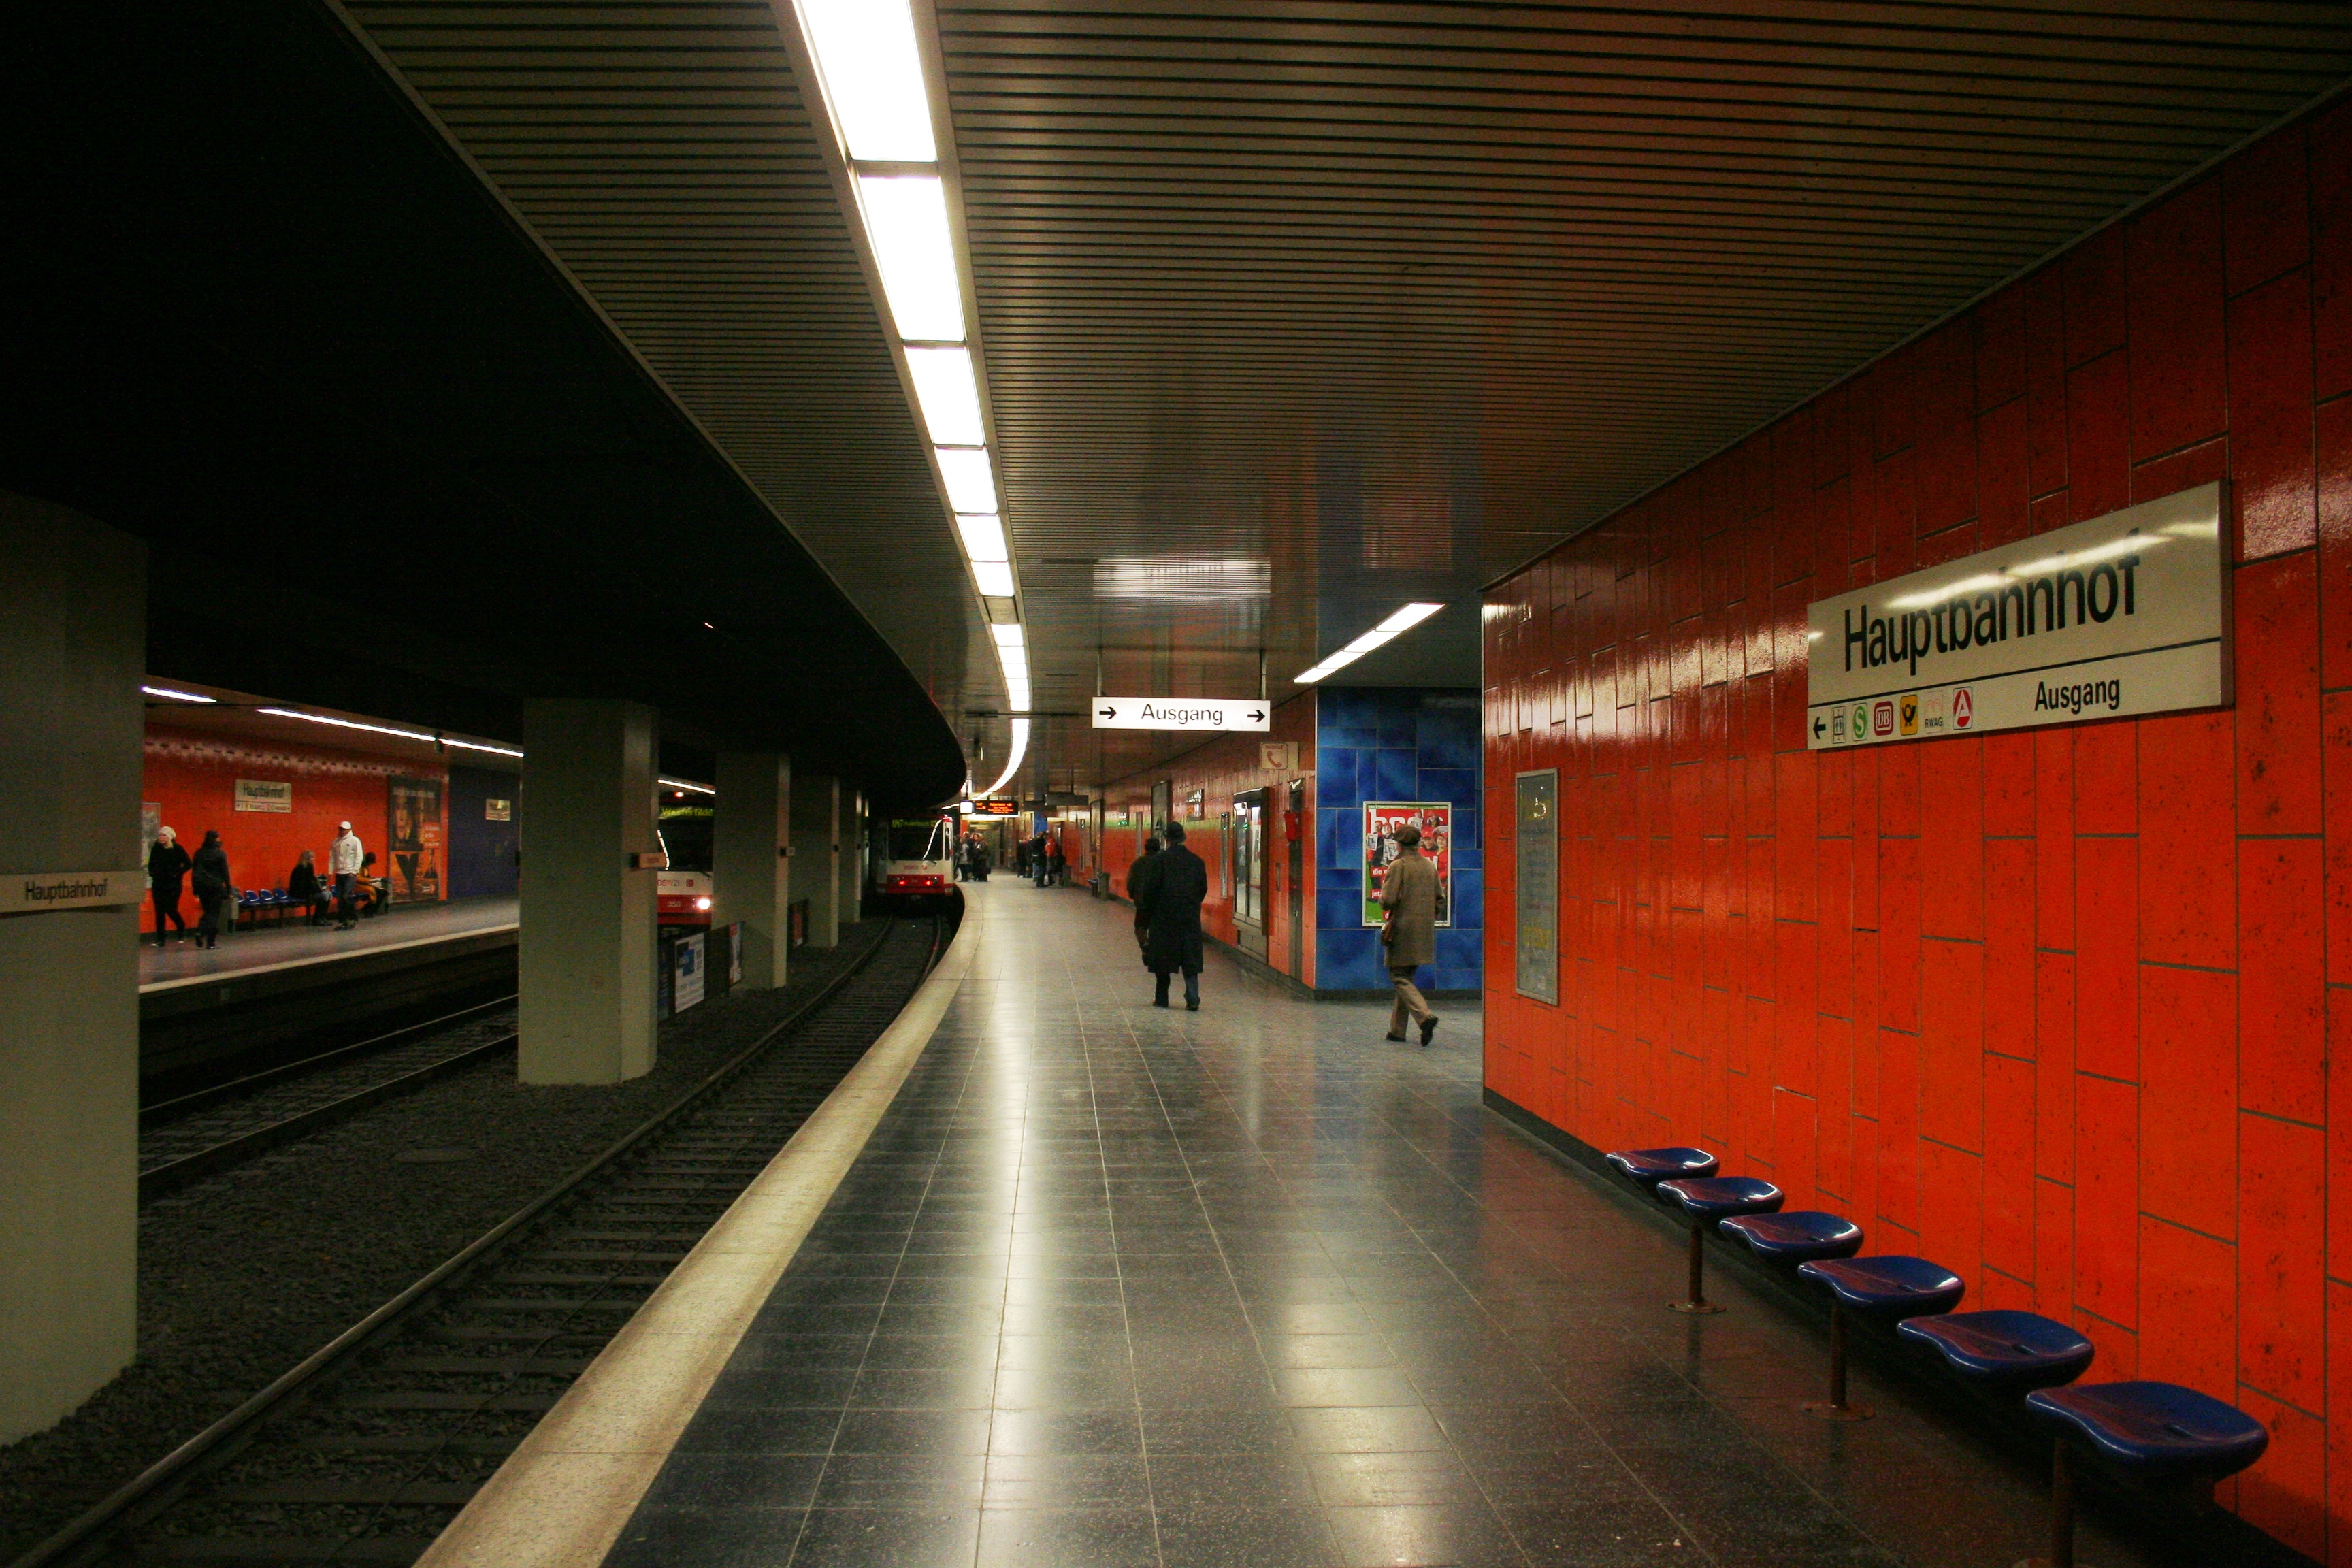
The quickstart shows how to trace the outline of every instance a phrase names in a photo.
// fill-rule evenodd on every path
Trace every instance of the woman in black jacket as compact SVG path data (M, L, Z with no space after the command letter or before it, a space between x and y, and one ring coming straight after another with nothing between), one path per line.
M300 853L297 863L289 875L286 890L289 899L306 907L307 925L315 926L320 922L324 894L316 868L313 850L304 849Z
M177 843L175 831L168 826L161 827L148 855L147 868L156 916L155 933L159 949L167 942L166 925L175 928L184 941L188 927L180 909L183 883L193 864L187 851Z
M208 830L192 861L194 889L203 910L198 945L206 948L216 948L225 916L225 908L234 892L229 864L217 830Z

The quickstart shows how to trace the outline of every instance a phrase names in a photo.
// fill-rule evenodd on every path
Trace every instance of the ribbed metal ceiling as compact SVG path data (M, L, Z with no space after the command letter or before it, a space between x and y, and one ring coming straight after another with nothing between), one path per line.
M1859 364L1996 281L2352 76L2352 13L2338 4L1707 4L1600 6L976 0L937 6L992 397L1042 709L1083 710L1099 661L1111 688L1246 696L1266 649L1277 698L1293 672L1410 597L1444 597L1462 606L1357 667L1366 679L1475 682L1476 585ZM955 712L997 698L913 428L770 11L762 5L361 4L352 12L511 201ZM1148 760L1153 737L1101 748L1077 718L1042 726L1044 761L1089 775Z

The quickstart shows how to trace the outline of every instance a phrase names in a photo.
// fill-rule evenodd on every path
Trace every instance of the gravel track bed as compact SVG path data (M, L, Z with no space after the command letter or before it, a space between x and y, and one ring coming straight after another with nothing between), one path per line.
M663 1024L656 1070L625 1085L592 1088L520 1087L509 1058L498 1056L141 1208L138 1351L134 1364L59 1426L0 1448L0 1563L14 1558L183 1442L662 1108L773 1025L880 935L881 921L845 927L838 948L796 955L786 992L731 994Z

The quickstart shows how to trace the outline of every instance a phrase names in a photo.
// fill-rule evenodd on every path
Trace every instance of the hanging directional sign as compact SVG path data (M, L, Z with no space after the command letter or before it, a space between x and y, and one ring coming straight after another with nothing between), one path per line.
M1232 700L1170 698L1097 697L1090 704L1094 728L1216 732L1266 731L1270 726L1271 704L1263 700Z

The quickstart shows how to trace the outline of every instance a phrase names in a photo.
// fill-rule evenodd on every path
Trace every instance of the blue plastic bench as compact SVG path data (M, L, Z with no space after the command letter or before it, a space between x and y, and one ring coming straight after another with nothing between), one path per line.
M1687 1299L1670 1305L1670 1310L1690 1314L1717 1313L1724 1309L1706 1300L1704 1292L1704 1242L1706 1232L1716 1224L1732 1217L1772 1213L1780 1209L1786 1198L1780 1189L1769 1182L1749 1176L1665 1180L1657 1184L1659 1196L1678 1203L1690 1219Z
M1872 1414L1868 1407L1847 1401L1847 1316L1850 1312L1889 1323L1952 1310L1965 1295L1965 1282L1948 1269L1925 1258L1898 1255L1808 1261L1798 1266L1798 1275L1830 1290L1830 1399L1802 1406L1807 1413L1824 1419L1845 1421L1865 1419Z
M2074 1487L2070 1445L2078 1442L2128 1476L2161 1484L2205 1488L2252 1465L2266 1449L2270 1434L2258 1421L2231 1405L2185 1386L2160 1382L2138 1381L2039 1389L2026 1396L2026 1408L2054 1431L2051 1544L2053 1568L2074 1568Z
M1669 1179L1714 1177L1720 1166L1717 1156L1700 1149L1678 1146L1640 1150L1623 1150L1606 1152L1603 1159L1654 1197L1660 1184Z

